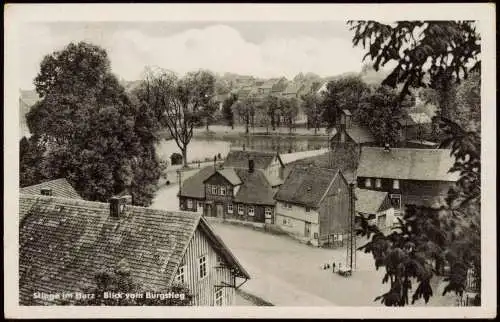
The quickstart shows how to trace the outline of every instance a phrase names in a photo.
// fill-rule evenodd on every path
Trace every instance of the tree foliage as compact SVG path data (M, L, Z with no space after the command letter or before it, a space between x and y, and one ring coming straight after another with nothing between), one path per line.
M237 101L234 105L234 110L239 118L244 122L245 126L245 133L248 134L249 132L249 127L252 121L256 111L257 105L257 101L253 96L249 95L249 96Z
M365 222L361 224L358 233L373 238L360 249L373 254L377 268L385 265L386 273L383 282L391 281L390 291L376 298L385 304L401 306L409 303L409 291L415 281L417 285L412 297L412 302L422 298L427 302L434 294L429 281L435 273L441 273L443 264L449 266L449 272L445 279L447 283L443 293L454 292L460 295L465 291L468 275L471 271L479 289L475 304L480 304L480 278L481 274L480 229L480 136L478 132L463 129L459 124L447 117L449 111L442 110L435 122L441 126L441 148L450 148L455 162L449 172L458 172L461 176L444 201L433 206L419 207L408 205L395 230L387 236ZM473 21L402 21L390 25L371 21L350 21L354 34L353 41L354 45L362 44L364 48L369 47L366 56L372 59L376 70L393 60L398 64L382 83L394 87L401 84L400 101L408 94L411 88L429 87L437 92L437 100L442 91L448 93L451 86L459 83L480 67L480 39Z
M200 71L187 73L184 77L180 78L175 74L166 70L147 68L145 74L144 79L135 94L144 106L153 111L155 118L160 126L167 128L182 153L184 166L187 166L187 148L193 136L193 128L214 109L211 99L214 93L214 89L215 77L209 72L200 70Z
M36 166L42 178L53 179L63 177L67 178L84 199L106 201L113 195L127 190L132 195L134 204L148 206L152 199L162 170L155 152L156 130L151 111L135 103L128 97L116 78L111 72L109 59L105 51L97 46L83 42L77 44L71 43L61 51L57 51L45 57L41 64L40 71L35 80L36 89L41 99L35 104L27 115L27 122L33 137L30 146L44 150L43 157Z
M470 71L480 71L480 36L473 21L402 21L391 24L386 24L374 21L349 21L348 23L354 32L353 42L355 46L362 45L367 51L363 59L370 58L373 62L373 66L377 71L389 63L395 62L397 65L383 81L383 85L394 87L399 84L404 84L401 93L402 97L408 94L410 89L430 86L435 89L439 83L459 82L468 76Z
M319 97L314 93L308 93L302 97L302 107L307 117L308 124L314 128L314 133L316 134L322 122L321 113L321 102Z
M278 105L281 112L281 114L284 118L286 126L288 127L291 133L295 125L295 122L299 112L299 104L298 99L297 99L293 97L291 98L280 98L278 102Z
M228 124L230 126L234 129L234 119L233 106L238 99L237 95L233 93L231 93L228 98L225 99L222 106L222 114L223 118Z
M349 76L347 77L342 77L338 79L330 81L327 85L327 91L322 94L322 105L323 113L322 115L324 122L325 120L330 128L334 127L337 123L342 110L348 110L353 113L357 110L367 93L369 93L369 87L364 83L360 77L356 76Z

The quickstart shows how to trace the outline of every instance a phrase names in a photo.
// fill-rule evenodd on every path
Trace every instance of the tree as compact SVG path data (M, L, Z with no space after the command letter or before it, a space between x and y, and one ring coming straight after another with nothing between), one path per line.
M475 73L465 80L457 87L456 94L456 101L455 108L450 110L450 118L454 120L464 129L468 131L472 131L480 134L481 114L481 96L480 92L481 82L481 78L480 73Z
M406 305L408 301L408 292L412 284L412 278L416 278L417 287L413 295L413 301L423 297L426 302L433 294L429 281L434 273L431 265L432 261L449 263L450 272L446 279L447 283L443 294L451 291L462 294L466 286L468 272L472 271L476 281L480 281L481 272L480 257L480 133L465 130L459 125L446 117L448 111L442 110L437 119L443 133L441 147L451 147L455 163L450 170L459 172L460 177L455 187L450 189L447 200L438 207L407 207L403 220L399 220L399 228L389 236L385 236L372 227L362 224L359 233L369 236L374 233L372 240L360 248L373 254L377 268L384 265L387 273L382 282L391 281L390 291L378 297L386 305ZM475 23L470 21L403 21L388 25L371 21L349 21L354 31L353 44L369 45L366 57L372 58L376 70L393 60L397 65L382 83L394 87L401 84L400 101L413 88L429 87L435 90L445 90L452 84L458 84L472 72L480 70L480 37L476 30ZM476 304L480 304L480 282L479 287Z
M211 73L204 71L191 72L180 78L173 73L162 69L155 69L147 68L141 85L136 92L137 98L153 112L160 125L167 128L181 151L183 158L183 164L186 168L188 163L187 154L187 149L193 135L193 129L196 124L212 110L211 98L214 92L214 77Z
M28 138L23 137L20 142L20 178L19 184L21 188L32 185L42 182L45 178L41 172L38 166L40 160L42 160L44 152L42 145L38 144L37 140L33 137Z
M388 63L394 62L398 64L385 79L382 84L394 87L398 84L402 84L401 97L406 96L411 88L417 88L429 86L435 88L440 84L458 82L467 77L469 73L480 70L480 36L476 30L476 24L472 21L402 21L391 24L385 24L373 21L347 21L354 33L353 42L355 46L361 45L369 50L363 59L370 58L373 62L373 67L377 71Z
M35 166L45 179L67 178L84 199L103 201L107 201L112 195L127 191L132 195L134 204L148 206L154 196L161 170L155 151L156 133L157 128L150 111L134 103L127 95L110 69L110 62L106 53L102 48L83 42L77 44L71 43L62 50L46 56L42 61L39 73L35 79L35 86L40 98L27 115L27 122L33 137L32 145L45 151L43 157Z
M385 86L380 86L372 91L374 92L366 96L364 100L361 104L355 115L356 119L362 124L366 126L380 145L388 144L394 147L398 141L400 126L398 122L402 114L402 109L397 91Z
M222 106L222 111L223 119L229 124L233 130L234 128L234 118L233 107L234 103L238 100L237 94L231 93L228 98L225 99Z
M327 91L323 93L322 101L323 119L327 122L329 127L331 128L335 126L342 110L348 110L353 113L356 111L363 100L365 95L369 92L369 87L362 80L359 76L349 76L330 81L327 85Z
M242 119L245 125L245 133L247 134L249 133L249 129L250 123L254 114L255 114L256 103L254 98L250 96L238 101L234 104L234 109L239 118Z
M266 132L269 132L269 126L271 126L273 130L273 132L276 128L276 111L279 107L279 101L277 96L273 95L267 95L261 105L261 111L266 128Z
M296 118L298 114L299 110L298 100L295 98L282 98L279 102L279 106L283 116L284 116L286 124L289 128L289 132L291 133L294 127Z
M321 109L320 107L321 103L318 97L315 93L308 93L302 97L302 106L304 110L308 120L308 124L313 126L314 130L314 134L316 135L322 121L321 116Z
M173 284L171 287L156 291L148 290L134 280L131 275L129 266L125 261L121 261L114 268L101 270L95 274L93 283L87 285L82 288L81 293L90 294L95 294L94 298L90 299L76 299L68 300L59 304L70 305L75 305L98 306L102 305L111 306L134 306L141 305L154 306L158 305L165 306L187 306L191 305L192 296L186 286L182 284ZM170 293L179 294L179 298L146 298L146 292L166 294ZM140 295L135 297L129 296L112 297L106 298L104 297L105 292Z

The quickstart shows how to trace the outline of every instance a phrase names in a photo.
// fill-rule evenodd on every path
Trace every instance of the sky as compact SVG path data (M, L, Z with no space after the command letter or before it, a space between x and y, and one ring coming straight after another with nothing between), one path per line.
M218 73L230 72L266 78L284 76L290 79L300 72L312 72L322 76L332 76L347 72L357 72L361 70L364 51L359 47L354 48L351 42L353 33L344 21L309 21L291 22L281 21L271 22L264 21L254 22L250 21L222 22L131 22L61 22L27 23L22 25L19 32L21 89L34 89L33 80L39 71L40 63L45 55L64 48L69 42L88 41L101 46L108 52L112 70L119 78L127 80L138 80L146 66L157 66L174 71L180 74L197 69L208 69Z

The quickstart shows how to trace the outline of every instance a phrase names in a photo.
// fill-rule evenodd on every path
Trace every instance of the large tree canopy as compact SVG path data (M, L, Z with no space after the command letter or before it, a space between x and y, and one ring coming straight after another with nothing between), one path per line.
M130 100L116 78L111 72L109 59L105 51L97 46L83 42L77 44L71 43L61 51L54 52L43 59L39 73L35 80L36 89L42 99L27 114L28 125L35 141L29 146L43 148L44 154L39 156L41 160L36 166L44 178L51 179L66 177L84 198L91 200L107 201L112 195L126 191L132 195L134 204L148 206L152 200L161 171L154 148L156 124L151 113L145 106L136 104Z
M160 126L167 128L182 153L184 166L187 167L187 148L193 136L193 128L215 108L212 99L214 92L215 78L212 73L203 70L187 73L184 77L180 78L175 74L167 70L146 68L144 80L134 93L143 104L153 111L154 115Z
M396 230L387 236L364 223L359 232L365 235L375 233L370 242L360 248L373 254L377 267L385 265L386 273L383 282L391 281L390 291L378 297L385 305L407 305L412 282L418 282L412 300L423 298L427 302L433 294L429 281L435 273L441 273L443 264L449 266L444 293L453 291L461 295L466 287L468 277L473 276L479 289L474 303L480 304L480 278L481 274L480 229L480 154L481 140L478 132L464 129L448 116L453 116L443 102L438 119L442 132L441 147L451 148L455 163L450 170L459 172L460 178L444 203L431 207L408 206ZM429 87L437 91L440 101L450 101L443 94L450 95L450 88L468 77L470 73L480 69L480 38L473 21L404 21L388 24L371 21L350 21L354 34L353 45L361 45L369 50L365 56L373 61L375 70L393 61L396 65L382 83L394 87L401 86L400 101L408 94L411 88Z

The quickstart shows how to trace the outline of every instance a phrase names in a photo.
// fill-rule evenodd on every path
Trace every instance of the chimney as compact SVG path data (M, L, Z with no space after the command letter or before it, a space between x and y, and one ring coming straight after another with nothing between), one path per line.
M249 159L248 162L248 169L249 173L253 173L254 171L254 161L253 159Z
M42 194L40 195L48 196L52 196L52 189L48 188L41 188L40 193Z
M385 143L384 148L384 152L390 152L390 145L387 143Z
M115 196L111 197L109 202L110 204L110 216L115 218L119 218L120 217L124 214L126 207L126 205L131 205L132 203L132 197L129 195L126 195L122 196Z

